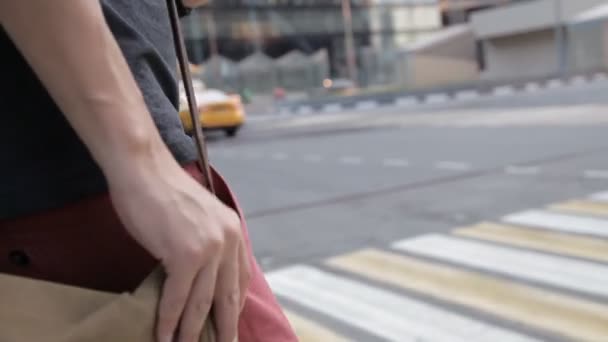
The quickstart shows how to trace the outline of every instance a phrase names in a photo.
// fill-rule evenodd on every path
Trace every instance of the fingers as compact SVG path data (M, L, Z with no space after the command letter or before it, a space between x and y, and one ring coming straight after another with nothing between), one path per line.
M247 296L247 290L248 290L252 274L252 266L250 260L248 256L248 251L245 244L241 238L241 241L238 252L239 256L239 291L240 297L239 310L242 311L244 307Z
M219 271L214 303L214 318L217 330L217 336L218 342L231 342L235 339L238 326L238 319L240 312L239 266L236 249L231 256L232 258L227 259L223 266Z
M188 300L180 326L179 337L179 342L195 342L199 341L201 333L214 299L214 294L219 264L217 261L213 261L201 270L195 279L193 287Z
M157 337L160 342L172 342L174 334L189 295L192 282L194 277L192 273L184 269L175 272L167 271L169 272L164 284L161 297L157 323Z

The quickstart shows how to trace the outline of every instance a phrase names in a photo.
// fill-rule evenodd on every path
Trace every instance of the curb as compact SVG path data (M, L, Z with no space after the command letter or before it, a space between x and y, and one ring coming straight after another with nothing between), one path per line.
M483 97L505 97L515 95L519 93L534 93L544 90L557 89L608 81L608 72L597 72L592 74L574 76L566 79L554 78L541 81L530 81L525 83L496 85L487 89L473 88L439 92L431 92L414 95L406 95L396 96L391 99L377 100L364 99L344 103L334 102L288 106L281 107L277 114L284 116L334 113L346 110L364 111L382 107L412 107L437 104L458 103L479 99Z

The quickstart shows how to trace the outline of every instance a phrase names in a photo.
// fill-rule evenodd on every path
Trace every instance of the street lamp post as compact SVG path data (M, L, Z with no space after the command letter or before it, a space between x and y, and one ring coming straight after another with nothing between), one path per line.
M562 8L562 4L561 0L554 0L555 21L554 32L556 48L557 70L558 74L563 77L565 75L567 67L566 62L567 64L566 53L567 55L566 46L566 39L563 24Z
M350 0L342 0L342 12L344 24L345 42L345 49L346 59L349 77L353 83L358 84L358 78L356 60L356 56L354 38L352 20L352 12L351 7Z

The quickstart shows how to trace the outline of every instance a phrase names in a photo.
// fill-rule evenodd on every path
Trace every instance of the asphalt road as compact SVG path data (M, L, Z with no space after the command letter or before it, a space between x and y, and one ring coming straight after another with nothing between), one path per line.
M608 341L608 292L601 291L608 286L608 240L595 226L608 230L608 206L587 197L608 189L608 85L597 85L553 90L541 93L482 99L465 103L411 108L392 107L368 111L270 119L253 123L234 140L211 139L210 157L234 188L245 211L257 256L303 341L476 341L581 340ZM504 215L540 208L540 223L525 217L511 230L484 238L473 228L473 237L457 237L454 229L484 222L513 225ZM573 252L584 241L598 247L601 257ZM578 206L566 203L566 209L547 211L546 206L573 199L582 199ZM551 227L550 212L570 215ZM558 226L572 218L596 220L574 222L571 230ZM481 243L490 251L476 250L476 246L458 245L458 241ZM572 275L566 263L572 260L586 263L572 268ZM422 262L414 271L401 262ZM505 248L515 256L499 254L497 247ZM521 298L499 299L515 293L523 293ZM600 290L585 287L584 283L597 283ZM380 253L374 264L370 249ZM422 304L414 313L402 310ZM462 251L471 251L471 258L466 260ZM509 269L518 259L522 266ZM593 274L581 273L588 265ZM563 270L564 278L551 277ZM393 244L405 240L403 249ZM463 274L445 275L455 270ZM542 253L529 257L526 252Z

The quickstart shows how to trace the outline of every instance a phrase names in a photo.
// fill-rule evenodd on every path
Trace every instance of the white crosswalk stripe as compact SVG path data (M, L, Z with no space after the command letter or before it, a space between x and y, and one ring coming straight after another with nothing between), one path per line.
M364 341L360 334L365 334L389 341L503 342L520 341L608 341L608 219L599 219L608 213L608 191L591 195L585 200L571 200L550 205L547 210L527 210L502 217L503 223L484 222L456 229L449 234L428 234L405 239L392 244L393 251L366 248L324 260L324 268L300 264L273 271L266 275L270 286L279 297L305 309L305 313L289 312L292 320L298 322L298 335L302 342ZM328 317L353 330L332 331L323 323ZM473 310L483 315L473 317L461 307ZM440 300L430 304L428 297ZM423 296L414 298L410 291ZM590 300L599 297L607 300Z
M608 202L608 192L600 192L602 193L597 193L590 196L591 199L596 201L603 202Z
M537 210L530 210L524 212L507 215L502 220L507 223L523 225L543 229L559 231L570 233L587 234L595 235L603 237L608 237L608 220L601 219L590 217L583 217Z
M393 246L397 249L464 265L535 281L554 286L608 297L608 267L589 262L575 260L563 257L546 255L539 253L519 250L437 234L430 234L398 242Z
M360 283L330 274L308 266L295 266L268 275L268 281L277 294L342 321L367 330L372 334L394 341L432 341L467 342L475 340L482 341L534 341L533 339L460 316L427 304Z

